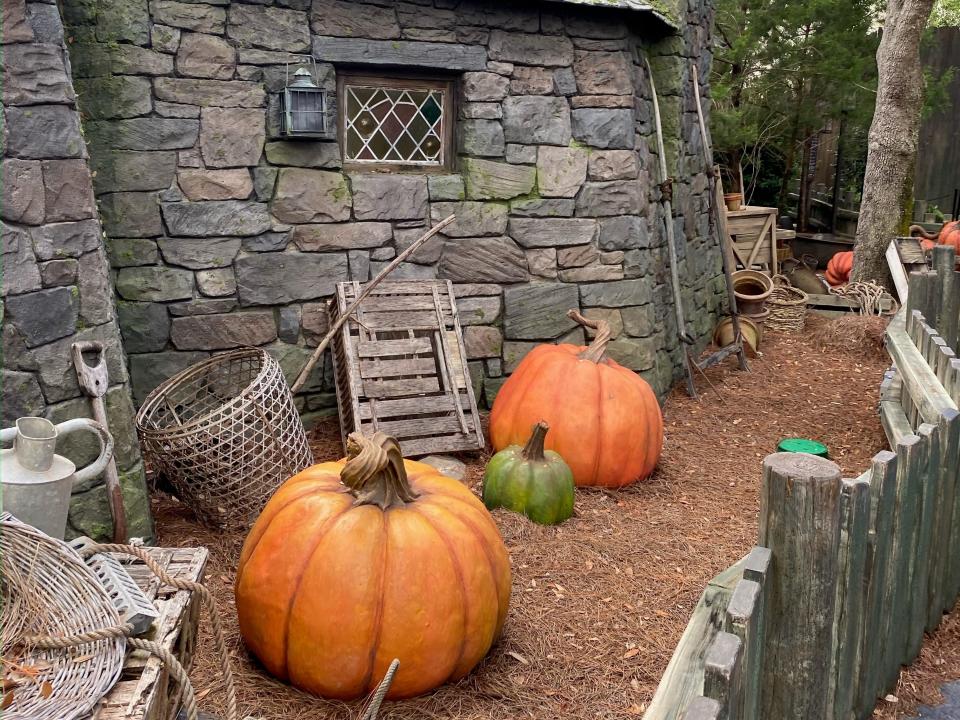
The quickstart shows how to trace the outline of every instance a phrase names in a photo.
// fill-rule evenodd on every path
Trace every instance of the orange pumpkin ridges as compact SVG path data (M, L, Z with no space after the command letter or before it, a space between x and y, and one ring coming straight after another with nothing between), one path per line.
M577 486L621 487L650 476L659 460L663 438L663 421L658 401L651 387L640 376L604 355L610 336L609 324L602 320L593 322L572 309L567 315L580 325L596 329L596 338L588 348L567 344L537 346L523 360L497 393L490 417L490 437L495 450L499 451L511 445L524 445L532 425L542 420L550 424L551 430L545 448L557 452L571 468Z
M493 520L479 499L468 488L425 464L403 460L397 441L378 432L370 438L354 433L348 442L348 459L316 465L289 479L271 498L248 535L241 554L235 590L238 619L244 642L271 674L317 696L348 700L366 696L377 686L395 657L401 664L386 697L394 699L414 696L467 675L497 640L507 616L511 584L508 554Z
M846 284L849 280L853 262L853 251L842 251L833 255L827 265L826 276L827 281L833 286Z
M960 221L953 221L944 225L940 232L938 242L940 244L953 246L959 256L960 254Z

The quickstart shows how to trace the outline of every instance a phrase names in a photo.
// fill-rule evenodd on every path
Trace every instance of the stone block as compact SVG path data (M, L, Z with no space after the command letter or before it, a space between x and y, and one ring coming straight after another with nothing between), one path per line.
M184 33L176 54L176 68L179 74L184 76L217 79L232 79L236 66L236 50L231 44L219 37L198 33Z
M464 119L475 119L498 120L502 118L502 108L500 103L484 102L469 102L460 104L460 117Z
M4 83L3 88L3 103L7 106L49 103L72 103L75 98L70 80L67 74L64 62L64 50L60 44L41 44L32 42L27 44L9 44L4 47L3 54Z
M271 211L276 218L282 222L295 223L324 223L345 221L350 219L351 195L344 174L319 170L292 168L284 168L280 170L274 198L271 204Z
M156 192L124 192L104 195L100 196L100 212L104 230L109 236L122 237L144 237L157 236L163 233L163 229Z
M45 196L44 201L46 222L57 222L81 220L95 217L96 213L90 171L85 160L76 159L43 161Z
M458 298L456 302L460 321L462 326L494 324L499 320L502 306L501 297L497 296L474 296Z
M318 141L278 141L267 143L265 148L267 161L273 165L282 165L313 168L340 168L342 161L338 143Z
M224 108L208 107L201 110L200 146L204 161L208 167L215 168L254 166L258 164L264 147L265 137L264 113L257 109Z
M257 200L264 201L268 201L272 199L278 173L278 169L267 166L260 166L253 169L253 183L255 196Z
M641 279L626 279L621 281L581 285L580 290L580 297L584 306L615 308L639 305L651 302L653 298L651 282Z
M528 266L532 275L544 278L553 279L557 279L557 269L558 265L556 248L534 248L525 250Z
M103 342L109 376L113 383L124 383L128 377L118 331L113 323L83 329L74 334L35 348L32 353L37 365L38 379L48 404L79 396L80 392L71 355L71 348L74 342L87 340Z
M31 373L14 371L3 368L2 373L2 386L0 390L2 401L2 423L4 427L12 427L16 420L22 417L32 417L41 416L45 408L45 402L36 376Z
M154 87L155 97L160 100L177 103L197 105L203 107L261 107L265 104L266 96L262 84L248 81L183 78L163 78L155 78Z
M389 223L365 222L363 223L347 223L308 225L298 225L293 228L292 239L300 250L315 252L320 251L366 249L380 247L390 242L393 238L393 229Z
M634 108L635 101L633 96L627 95L578 95L571 98L571 107L575 109L586 108Z
M431 201L454 201L463 200L465 196L465 188L463 179L461 175L456 174L454 175L428 175L428 185L429 197Z
M552 247L572 245L582 245L592 242L597 231L597 222L589 219L575 218L510 218L508 234L522 246L526 248L541 247Z
M510 91L512 95L551 95L554 90L554 75L552 70L540 67L517 66L514 70L510 84Z
M462 76L461 85L464 100L472 102L499 102L505 98L510 88L510 80L500 75L489 72L467 72Z
M41 288L41 280L30 235L26 229L2 224L2 231L2 291L3 296L37 290Z
M557 253L557 262L560 267L565 268L577 268L586 266L596 262L599 258L599 251L593 244L575 246L558 248Z
M422 67L427 57L431 67L441 67L448 71L477 71L486 69L487 53L483 47L445 42L369 40L359 38L316 36L313 41L313 55L321 61L333 63L410 67Z
M2 176L2 204L0 204L0 217L5 220L30 225L40 225L45 219L44 199L45 193L43 181L42 167L40 161L21 160L10 158L5 158L0 169Z
M588 172L590 181L604 181L634 179L638 176L638 163L637 154L631 150L609 150L593 152L590 156Z
M517 164L535 164L537 160L537 146L533 145L524 145L512 143L506 145L506 159L508 163Z
M574 50L571 40L564 36L554 36L493 30L490 37L489 54L491 60L514 62L526 65L555 66L561 67L572 65L574 58Z
M310 51L310 29L307 16L304 12L276 7L268 7L235 3L230 6L227 30L227 36L241 45L298 53Z
M391 259L399 252L406 250L410 245L421 237L426 231L426 227L415 227L411 228L395 228L394 233L394 242L396 250L392 247L380 248L371 252L371 258L376 261L381 261ZM425 265L436 263L440 259L445 243L445 238L441 233L429 239L415 251L409 258L410 262Z
M100 242L100 229L98 223L93 219L84 221L49 224L32 230L33 245L38 259L43 260L48 260L65 257L78 257L97 248ZM6 249L7 238L5 233L4 240L4 253Z
M3 31L0 41L3 45L14 43L29 43L35 40L34 33L28 17L24 0L4 0L2 7L2 14L1 18Z
M456 203L432 203L430 208L431 220L435 224L452 214L456 214L456 220L442 231L447 237L473 237L502 235L506 232L508 210L506 205L501 203L465 201Z
M290 305L279 309L277 313L278 339L286 343L295 343L299 340L301 310L299 305Z
M355 3L348 0L313 0L311 15L311 22L314 33L321 35L348 38L392 39L401 37L395 6L379 7L373 5L365 6L362 12L358 12Z
M599 248L605 251L627 250L648 247L647 230L646 222L643 218L635 216L619 216L602 219L600 223Z
M625 52L593 52L577 49L573 66L579 91L583 95L616 95L632 97L634 92L630 60Z
M469 326L463 329L464 349L469 360L487 358L499 358L502 352L503 338L499 329L494 327L478 325L476 326Z
M625 251L610 251L608 252L600 252L600 263L608 265L621 265L625 259Z
M571 199L550 199L535 198L511 202L510 212L512 216L519 217L572 217L575 210L575 201Z
M186 237L229 236L254 236L271 230L272 224L266 205L262 203L232 200L218 201L161 203L164 220L171 235Z
M106 249L111 267L118 268L157 264L160 260L156 243L153 239L131 238L108 238L106 240Z
M78 268L79 263L76 259L68 258L69 259L55 260L40 264L40 270L41 280L43 287L55 287L72 285L76 284Z
M226 21L226 11L222 8L207 4L188 2L179 2L175 0L152 0L150 8L153 22L173 27L202 33L223 34Z
M568 67L561 67L554 70L554 92L559 95L564 96L571 96L577 94L577 88L576 79L572 68Z
M232 264L239 251L241 242L239 238L173 238L165 237L159 239L158 244L164 260L168 264L198 270L204 269L226 267Z
M485 237L483 238L464 238L448 241L444 248L439 267L439 276L458 282L484 282L499 283L522 282L527 280L529 276L525 257L522 250L509 237Z
M329 327L327 308L326 303L307 303L302 305L301 316L301 321L302 329L307 345L313 347L317 346L328 331Z
M79 308L79 299L75 288L65 287L57 287L14 296L8 296L5 301L5 321L12 322L19 331L27 347L32 348L71 335L75 332Z
M194 278L193 273L187 270L155 266L129 267L120 269L117 274L116 289L120 297L125 300L149 302L161 302L187 299L193 297Z
M620 309L625 331L630 335L636 337L648 337L654 334L657 328L656 315L652 303L640 306L626 307Z
M208 297L218 298L234 296L237 292L237 285L234 270L229 267L197 271L196 276L197 285L201 294ZM232 305L236 304L230 301Z
M243 238L242 243L242 249L247 252L269 252L280 251L286 248L291 238L291 232L268 232L257 236L251 237Z
M92 121L85 123L85 131L92 146L96 148L96 152L102 152L105 147L123 150L170 150L194 147L199 133L199 121L191 119L155 118L134 118L125 120L105 121Z
M354 214L357 220L405 220L422 219L427 216L428 194L427 178L421 175L381 174L352 174L350 178L353 191L354 207Z
M6 152L7 156L32 159L57 158L77 158L86 157L86 148L80 129L78 113L72 108L65 105L36 105L27 107L5 107L5 120Z
M631 109L580 108L572 111L572 134L576 140L592 147L604 149L634 149L634 117Z
M437 276L437 271L433 266L416 264L411 262L401 262L391 274L391 279L400 280L424 280L435 279ZM370 272L375 276L384 270L388 263L386 262L370 262Z
M188 200L212 200L247 199L253 191L253 184L249 171L243 168L220 170L185 169L180 170L177 174L179 187Z
M503 101L503 127L506 141L517 143L567 146L572 138L571 114L566 100L562 98L530 95L509 97Z
M457 126L459 137L459 151L465 154L481 157L502 157L505 151L504 132L501 123L495 120L463 120Z
M277 330L273 311L248 311L218 315L207 315L173 318L171 330L171 341L178 350L225 350L239 347L263 345L277 339Z
M556 338L576 328L577 324L566 315L567 310L579 307L579 300L576 286L551 283L517 285L504 289L504 333L506 338L512 340L539 340Z
M150 92L151 85L148 78L116 75L115 76L76 80L76 89L79 95L78 103L85 119L98 120L135 117L149 114L152 108Z
M586 179L588 160L588 154L585 149L576 147L562 147L544 146L539 149L537 161L538 187L540 195L547 197L574 198Z
M576 215L591 217L606 217L624 215L638 215L646 210L646 203L640 192L638 185L635 181L612 181L608 182L586 182L577 199Z
M84 254L79 258L78 269L78 287L80 299L80 319L85 326L99 325L112 322L114 318L113 308L114 300L111 280L108 273L108 266L105 255L99 247L97 250Z
M177 165L177 155L175 151L144 152L111 150L104 148L90 157L91 170L96 173L93 181L98 194L117 192L161 190L169 188L175 176Z
M181 38L181 31L180 29L156 23L151 26L151 46L159 52L173 54L178 51Z
M620 280L624 278L624 271L620 266L608 265L591 265L589 266L572 268L559 270L558 275L559 279L564 282L577 283Z
M605 39L615 39L627 37L627 24L620 22L610 22L607 17L598 13L572 13L564 17L564 26L567 32L572 36L580 38Z
M472 158L464 158L461 162L465 183L467 197L472 200L509 199L530 193L533 189L536 179L536 168Z
M169 351L163 352L143 354L130 354L130 366L131 388L137 406L142 404L150 392L167 379L193 365L206 359L210 353L200 352L184 352Z
M238 292L241 305L277 305L333 295L336 283L349 280L348 261L345 253L312 253L284 252L280 253L262 253L238 258L235 264Z
M581 312L587 318L593 320L604 320L609 324L611 333L611 338L615 339L619 337L623 331L624 325L620 310L603 308L586 308ZM596 331L590 328L584 328L588 339L592 339L596 335Z
M169 339L170 329L170 320L167 306L155 303L126 302L120 301L117 305L117 315L119 327L123 338L124 348L127 353L156 352L164 349Z
M636 371L648 370L654 367L656 360L656 339L652 338L644 339L638 339L622 337L608 343L606 352L609 357L624 367Z

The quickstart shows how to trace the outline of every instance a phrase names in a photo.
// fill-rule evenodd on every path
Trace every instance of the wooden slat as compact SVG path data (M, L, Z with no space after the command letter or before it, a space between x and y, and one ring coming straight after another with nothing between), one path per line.
M928 596L928 613L926 629L932 632L941 621L943 613L953 605L955 595L947 590L951 585L951 570L956 558L952 552L951 540L954 524L959 519L954 516L957 480L960 467L960 412L942 415L938 424L939 454L935 457L931 456L932 472L936 474L937 492L934 503L934 521L931 542L930 576Z
M755 605L752 632L755 644L748 648L748 660L743 667L745 693L742 720L762 720L760 713L762 670L764 663L765 646L768 635L769 577L772 560L772 553L768 548L755 546L744 560L743 579L756 583L759 589L759 595Z
M941 450L944 460L945 484L946 490L944 499L945 503L947 496L952 490L952 511L947 544L944 550L944 596L942 600L942 608L945 612L951 609L960 591L960 524L960 464L957 460L960 455L960 413L947 412L942 416L940 426L941 434Z
M402 311L390 312L379 311L371 312L363 311L363 323L367 329L377 331L406 330L410 328L427 330L438 329L440 325L435 311L429 310L406 310ZM353 320L347 323L356 327Z
M387 280L380 283L372 292L370 297L381 295L429 295L433 286L438 286L444 293L451 282L446 280L419 280L415 281L405 280ZM346 293L347 297L354 298L358 296L366 286L366 283L359 283L359 289L348 287Z
M853 310L858 310L860 306L857 302L837 295L827 294L808 294L807 307L814 307L847 308ZM894 307L888 298L881 303L881 308L886 311Z
M433 348L431 340L428 336L402 339L380 339L375 342L358 342L357 353L360 358L388 357L424 354L432 354Z
M920 464L915 482L918 506L917 511L915 549L911 568L910 581L911 592L909 630L906 659L910 661L918 655L922 645L924 632L928 621L929 601L930 558L932 535L934 524L934 505L939 495L939 440L937 426L923 423L917 433L922 439Z
M722 709L719 703L715 700L701 696L693 699L681 716L681 720L723 720Z
M885 254L890 272L901 304L906 302L908 295L908 283L907 276L900 253L898 252L897 241L895 240L889 244Z
M417 456L441 453L471 450L476 450L476 435L457 434L442 436L401 440L400 445L404 456Z
M387 313L430 310L434 308L432 297L423 294L423 287L419 294L414 295L390 295L373 293L362 302L364 313L375 312L383 312ZM450 308L449 301L447 300L441 305L444 311L449 312Z
M378 398L391 398L440 392L439 380L435 377L388 380L364 380L362 384L362 394L367 397Z
M891 448L895 447L901 438L913 433L914 429L911 426L910 422L899 401L882 400L880 404L880 411L881 423Z
M762 645L763 637L760 614L761 610L761 587L759 583L744 578L736 586L727 608L727 619L728 631L740 639L742 645L741 684L742 689L738 704L730 709L730 716L744 719L757 717L760 686L760 669L762 665Z
M474 393L473 385L470 375L465 346L461 339L463 337L458 310L455 300L453 283L447 282L447 291L451 306L451 311L453 323L452 340L451 338L452 353L451 362L454 367L454 372L462 374L465 389L470 402L471 408L476 408L476 399ZM476 437L479 448L483 448L485 444L481 422L474 423Z
M428 422L421 418L398 420L383 420L378 418L377 429L400 440L412 438L426 437L464 432L466 434L472 432L472 427L468 419L468 430L462 431L458 418L455 416L430 418ZM365 432L373 432L372 421L361 423L361 430Z
M897 367L902 381L913 402L917 404L921 416L925 422L936 422L941 411L948 409L957 409L957 405L940 384L934 372L926 362L906 331L904 314L900 313L889 324L886 332L887 348Z
M742 702L742 676L743 644L738 636L722 631L717 634L707 652L704 664L704 696L715 700L721 705L721 717L737 718L739 709Z
M433 357L425 358L383 359L377 357L375 361L369 360L360 360L360 374L363 379L392 378L404 376L427 375L437 375L437 363Z
M415 415L434 415L442 413L454 413L454 396L446 395L437 396L378 400L376 404L376 414L379 419L384 420ZM372 410L367 402L361 401L359 411L359 419L364 421L372 419ZM462 392L459 396L463 410L469 410L470 406L469 399Z

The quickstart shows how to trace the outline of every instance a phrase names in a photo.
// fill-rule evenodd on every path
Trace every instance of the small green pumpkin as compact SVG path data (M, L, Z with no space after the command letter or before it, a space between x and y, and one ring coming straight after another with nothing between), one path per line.
M574 503L574 483L572 471L558 453L544 450L544 442L549 426L542 421L533 427L532 435L524 447L517 445L509 446L495 455L488 464L485 473L483 487L483 501L488 509L502 507L525 515L535 522L547 525L558 524L572 515Z

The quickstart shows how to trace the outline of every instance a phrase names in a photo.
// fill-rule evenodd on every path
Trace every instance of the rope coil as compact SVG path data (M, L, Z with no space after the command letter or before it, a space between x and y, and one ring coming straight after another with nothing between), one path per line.
M872 315L879 316L896 314L900 306L893 297L883 286L871 281L865 282L852 282L840 287L830 287L830 293L853 301L858 303L860 315ZM884 300L889 300L891 304L891 309L885 312L882 308Z

